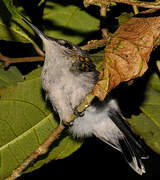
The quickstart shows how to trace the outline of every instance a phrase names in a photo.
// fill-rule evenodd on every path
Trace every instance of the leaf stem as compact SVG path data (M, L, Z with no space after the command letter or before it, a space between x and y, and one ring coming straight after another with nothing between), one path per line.
M100 15L101 17L105 17L107 12L107 6L109 5L102 4L100 10Z
M139 13L138 7L136 5L132 5L133 10L135 15Z

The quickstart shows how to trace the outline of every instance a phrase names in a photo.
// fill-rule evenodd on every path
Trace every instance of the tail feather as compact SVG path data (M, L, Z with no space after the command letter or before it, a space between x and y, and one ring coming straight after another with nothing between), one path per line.
M145 168L143 164L142 159L144 159L148 157L145 152L142 144L137 139L123 118L118 107L118 105L115 100L112 99L108 101L107 100L102 103L96 104L92 104L86 111L84 116L82 117L77 118L74 122L73 126L70 128L70 132L75 135L79 137L88 137L94 135L101 140L122 153L123 154L125 159L132 169L136 172L141 175L145 172Z
M105 134L99 133L99 131L94 131L94 135L101 140L115 149L121 152L123 155L126 161L132 169L136 172L141 175L144 173L145 173L145 169L144 165L141 159L148 158L148 157L145 153L143 149L144 148L139 148L134 142L121 132L118 132L122 134L116 136L116 131L112 133L115 133L113 137L110 136L112 135L107 133ZM112 138L111 140L110 137Z
M110 111L110 115L109 115L112 120L119 129L123 135L120 139L119 137L119 144L121 151L123 154L125 158L125 159L130 166L131 167L139 174L142 175L144 172L145 174L145 169L144 165L142 161L142 159L147 159L148 157L145 152L142 146L136 139L130 129L126 125L124 121L125 121L122 117L119 112L113 110L113 109Z
M125 159L132 169L138 173L138 174L143 175L141 174L145 173L145 168L143 163L141 159L142 159L141 153L143 153L132 143L134 142L132 142L125 137L123 138L125 139L118 141L120 142L120 146Z

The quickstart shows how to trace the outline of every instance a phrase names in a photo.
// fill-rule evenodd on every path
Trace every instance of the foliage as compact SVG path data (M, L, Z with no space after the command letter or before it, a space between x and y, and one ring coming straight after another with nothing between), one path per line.
M42 93L40 77L41 68L32 72L26 76L26 80L22 82L18 82L16 86L11 83L7 83L8 87L0 90L0 97L1 95L0 104L0 142L1 162L0 175L1 179L2 179L10 174L12 170L16 168L19 164L23 162L25 158L31 154L37 146L41 144L57 126L59 122L54 119L52 111L47 105L44 100ZM68 136L63 136L60 141L58 145L53 145L49 154L49 155L44 158L42 158L38 161L30 168L26 171L28 172L39 167L43 164L53 159L60 159L65 157L69 155L80 147L81 142L77 142L72 139ZM5 73L8 73L8 78L9 80L11 70L16 74L17 69L12 70L12 68ZM20 72L18 77L14 76L16 78L15 81L19 80L21 77ZM0 73L0 77L2 77L4 72Z
M20 67L21 73L15 65L6 70L1 63L0 66L0 180L1 180L10 175L13 169L20 165L34 150L37 146L41 144L57 126L58 122L55 114L53 114L50 104L45 102L44 94L42 90L40 77L41 71L41 67L37 67L25 76L22 69ZM91 35L99 30L100 22L99 15L94 15L97 9L96 8L92 11L83 7L82 1L77 2L73 1L68 2L64 0L60 2L56 1L42 0L37 4L37 8L43 8L43 14L44 32L48 35L58 38L69 40L77 44L87 40ZM132 115L132 117L127 119L135 133L137 133L152 149L158 153L160 153L160 125L159 121L160 111L160 83L159 76L154 72L148 81L147 86L144 92L144 99L140 107L141 112L137 115ZM10 0L2 0L0 8L0 40L8 42L13 41L11 42L31 43L35 48L40 50L41 45L31 29L27 25L23 23L17 12L18 12L24 15L25 8L21 5L14 6L10 4ZM44 164L54 159L61 159L67 157L81 146L82 142L75 141L71 137L64 133L57 142L53 144L48 154L37 160L32 167L27 168L25 172L30 172L40 167ZM106 50L115 51L118 49L117 42L112 41L110 45L104 50L98 49L92 55L97 68L102 71L104 63L102 63ZM128 13L124 12L118 17L119 25L124 23L132 17L132 12ZM113 36L112 40L117 38L120 33L118 31ZM144 62L148 62L149 56L152 50L150 47L149 54ZM14 16L10 14L5 6L5 3L9 9ZM136 43L134 41L134 49L138 48ZM112 62L111 58L108 58L108 63ZM142 53L143 46L139 52ZM133 78L133 71L130 79ZM123 25L128 29L130 27ZM145 42L141 39L139 42ZM106 81L109 78L104 77ZM133 38L129 40L133 42ZM119 46L123 46L119 42ZM112 12L112 7L109 11ZM129 60L132 62L133 58ZM127 76L129 71L126 72Z
M148 82L147 87L145 91L143 103L140 105L140 109L142 112L137 116L132 116L132 118L128 119L129 122L136 133L141 136L149 146L155 151L160 154L160 118L159 120L160 114L160 110L159 112L160 106L160 81L158 76L155 72L150 78Z
M68 4L69 3L63 4L56 3L53 1L47 1L46 3L46 7L44 10L44 17L43 15L44 22L52 22L47 27L44 32L48 35L52 37L56 37L56 38L69 40L77 44L79 43L90 33L98 30L99 22L99 20L89 14L83 9L77 6Z
M25 76L25 80L23 80L22 75L16 67L11 67L6 71L1 65L0 74L0 107L1 105L0 112L1 116L0 127L1 132L0 147L1 160L0 171L0 179L3 179L11 174L12 170L21 164L34 150L37 146L41 144L58 125L58 121L53 116L52 109L49 104L46 104L43 91L42 91L40 78L41 68L36 69L27 75ZM78 43L84 39L86 34L98 29L99 20L89 14L75 5L62 5L58 3L47 2L44 11L44 21L53 22L58 28L54 30L50 30L50 27L45 33L54 37L67 39L73 42ZM40 47L33 35L32 31L21 19L16 16L11 16L3 4L0 8L0 24L1 28L0 37L1 40L26 43L31 43L38 48ZM75 151L81 146L82 142L73 140L71 137L64 134L59 140L58 145L56 142L51 148L49 154L44 157L39 159L32 167L28 168L25 172L29 172L54 159L61 159L69 155ZM23 9L21 5L17 9L13 6L10 10L12 14L13 12L17 14L16 10L22 13ZM70 29L71 32L65 34L63 29ZM8 5L9 1L4 1ZM79 31L79 36L75 34ZM72 35L74 31L75 36ZM52 10L54 7L55 11ZM87 29L85 28L89 25Z

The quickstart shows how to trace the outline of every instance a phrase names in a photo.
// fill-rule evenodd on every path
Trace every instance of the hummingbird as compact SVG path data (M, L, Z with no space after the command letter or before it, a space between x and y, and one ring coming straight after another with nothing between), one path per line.
M137 173L142 175L145 171L145 168L142 159L148 158L144 151L143 146L139 143L131 132L123 117L117 102L109 96L102 102L95 100L92 103L86 110L83 114L78 114L77 108L88 93L92 92L93 89L98 79L99 72L97 71L95 66L92 61L88 56L87 52L81 49L76 45L66 40L53 38L48 36L43 33L28 20L22 16L23 21L32 28L35 33L41 38L45 46L45 59L41 76L42 83L42 87L46 93L46 97L51 103L53 108L59 115L60 119L60 123L63 123L64 125L68 125L67 121L71 116L73 114L77 115L77 118L68 126L68 132L74 137L82 138L86 138L94 135L95 136L107 144L108 144L119 151L123 154L127 162Z
M45 59L41 76L42 83L42 87L46 94L46 98L50 101L52 105L54 110L59 113L60 120L63 124L67 124L67 122L71 117L72 114L78 115L77 107L82 101L88 93L92 92L97 80L98 76L98 72L95 66L91 60L88 56L87 52L81 49L76 45L66 40L53 38L54 37L49 37L43 33L36 27L24 17L22 17L23 21L31 27L37 34L42 40L45 46Z

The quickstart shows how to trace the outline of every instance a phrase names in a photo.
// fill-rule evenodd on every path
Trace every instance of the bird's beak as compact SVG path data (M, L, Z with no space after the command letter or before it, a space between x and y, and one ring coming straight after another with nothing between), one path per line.
M22 15L22 20L28 25L29 25L34 32L41 38L44 43L46 39L47 40L50 38L42 32L28 20L23 16ZM57 39L52 38L52 41L54 39L56 42L56 40Z

